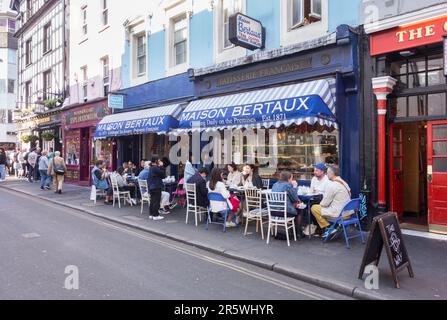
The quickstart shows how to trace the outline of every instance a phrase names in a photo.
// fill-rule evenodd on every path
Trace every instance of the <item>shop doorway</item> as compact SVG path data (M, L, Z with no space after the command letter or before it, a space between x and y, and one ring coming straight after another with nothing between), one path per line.
M81 130L81 134L80 157L80 182L85 182L83 183L89 182L90 172L90 155L91 145L90 132L90 128L84 128L82 129Z
M389 176L390 210L396 212L404 228L422 231L428 231L427 178L427 122L420 121L396 124L391 125L389 133L390 137L389 146L390 147Z

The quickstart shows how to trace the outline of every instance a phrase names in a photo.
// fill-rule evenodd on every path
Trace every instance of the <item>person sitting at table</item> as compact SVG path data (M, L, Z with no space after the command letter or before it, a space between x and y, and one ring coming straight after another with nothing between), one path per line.
M327 176L327 167L323 163L319 163L314 166L314 176L311 181L311 186L310 186L314 193L324 194L328 183L329 183L329 180Z
M113 191L108 181L108 173L104 161L100 160L99 160L97 161L96 161L95 165L92 170L92 177L93 183L97 189L108 192L107 193L106 198L104 203L108 205L112 204Z
M227 166L228 172L226 183L227 186L234 187L238 187L242 185L243 181L243 177L241 172L239 172L237 167L236 164L232 163Z
M295 224L297 232L297 237L301 238L303 237L301 225L302 225L302 221L303 211L298 208L302 203L299 198L297 189L298 185L294 179L293 181L293 176L290 172L286 171L282 171L280 174L279 181L275 183L272 187L271 192L287 192L287 217L295 217ZM278 216L282 217L284 216L282 212L271 212L272 216Z
M223 181L223 174L222 170L218 168L214 168L211 172L211 178L209 182L208 189L208 193L216 193L221 194L223 198L227 200L227 203L215 201L210 201L210 208L212 213L219 213L225 211L229 208L230 209L227 216L226 227L236 227L237 225L232 221L234 217L233 208L229 200L231 195L229 191L227 190Z
M138 175L144 170L146 162L149 160L146 159L142 159L140 162L140 164L138 168L136 168L135 173L136 176L140 176Z
M131 196L130 203L134 205L138 204L137 203L135 199L135 184L131 183L128 183L124 177L123 178L124 173L124 169L125 168L122 167L118 168L116 173L113 174L117 181L119 191L129 191Z
M243 171L243 186L246 187L254 187L258 189L262 189L263 185L261 177L258 175L256 167L253 164L249 164L244 166Z
M130 176L132 176L133 173L136 177L136 170L137 172L136 168L137 169L134 163L132 162L134 161L128 161L127 165L127 169L125 168L124 174L126 174Z
M199 207L206 208L209 206L208 193L207 182L206 180L209 173L208 169L204 168L202 168L186 182L189 184L195 184L196 192L196 198L197 204Z
M124 172L124 174L128 174L129 166L128 167L128 162L123 162L121 167L118 168L123 168Z
M340 176L340 170L338 166L332 165L328 167L327 174L330 181L328 184L322 200L319 205L314 205L311 207L311 211L323 233L325 233L326 229L331 225L325 218L337 218L344 207L351 199L351 191L349 186ZM331 236L338 231L335 229L331 231L331 235L326 236Z

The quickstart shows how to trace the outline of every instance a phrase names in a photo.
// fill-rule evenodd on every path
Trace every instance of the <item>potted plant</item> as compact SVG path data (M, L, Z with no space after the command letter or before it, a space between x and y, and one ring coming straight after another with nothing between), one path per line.
M29 138L29 142L33 143L32 144L36 143L39 139L39 137L35 135L30 135Z
M27 143L31 142L30 141L30 135L23 135L21 138L22 142Z
M55 136L53 132L44 132L41 134L41 138L46 141L53 141L55 138Z

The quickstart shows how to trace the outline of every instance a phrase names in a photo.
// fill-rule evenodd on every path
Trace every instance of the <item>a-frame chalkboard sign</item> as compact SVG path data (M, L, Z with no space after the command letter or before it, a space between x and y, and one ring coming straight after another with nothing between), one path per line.
M411 279L414 275L406 248L403 241L402 235L397 216L395 213L386 213L373 219L372 225L368 241L363 258L359 274L359 279L363 278L364 271L366 266L373 263L378 266L382 250L384 246L386 250L396 288L400 288L397 273L406 268L407 268Z

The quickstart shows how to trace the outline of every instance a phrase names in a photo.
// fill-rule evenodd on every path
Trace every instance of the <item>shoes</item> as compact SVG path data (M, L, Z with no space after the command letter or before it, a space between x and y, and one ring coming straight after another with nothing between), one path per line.
M312 224L311 224L307 226L306 226L304 230L303 231L304 235L308 236L310 235L314 235L317 229L317 226L316 226Z
M162 220L165 218L161 216L157 216L152 218L154 219L152 220L157 221Z
M335 227L337 228L332 227L328 227L325 231L322 236L325 240L330 240L334 239L340 229L340 227Z
M165 215L170 214L170 212L163 208L159 209L159 214Z
M52 189L48 186L45 186L46 191L47 190L51 190Z
M169 208L171 210L175 208L175 206L176 208L178 204L176 203L174 203L170 205Z
M112 202L108 201L105 201L104 204L108 205L112 205Z
M62 194L62 190L59 190L58 193L61 194Z
M226 222L226 227L229 228L235 227L238 225L236 223L232 222Z
M41 186L40 189L43 190L44 190L44 187Z
M149 220L153 220L153 216L151 215L149 215Z

